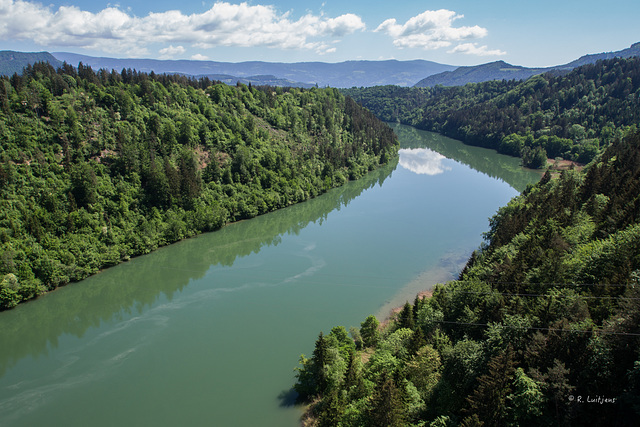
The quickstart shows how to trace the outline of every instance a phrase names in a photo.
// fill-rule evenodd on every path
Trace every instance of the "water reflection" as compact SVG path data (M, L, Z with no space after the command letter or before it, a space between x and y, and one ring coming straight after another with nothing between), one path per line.
M499 179L507 183L518 192L522 192L527 185L540 179L542 175L542 171L523 168L521 164L521 159L499 154L494 150L466 145L459 141L431 132L419 130L412 127L395 123L389 123L398 136L403 148L428 148L446 157L466 165L491 177Z
M398 163L393 163L315 199L279 211L226 227L216 232L183 241L103 272L80 283L74 284L0 314L0 377L23 358L44 356L59 345L64 334L82 338L90 328L97 328L105 322L127 318L129 314L141 315L164 295L171 305L174 294L182 290L192 281L204 277L214 265L232 267L238 259L261 251L265 246L278 246L285 234L298 234L311 223L322 224L331 212L347 206L367 189L382 185L392 174ZM483 149L465 146L457 141L404 126L394 126L404 146L399 162L406 168L418 174L437 174L447 170L447 166L442 163L444 155L468 164L475 169L501 178L517 189L523 189L531 180L518 164L518 159L511 159ZM302 276L314 273L322 265L311 262L310 269L294 273ZM423 148L426 146L436 149L440 154ZM377 206L378 211L384 210L385 206ZM382 226L379 231L383 236L384 230Z
M88 329L127 313L141 314L163 294L171 302L174 294L188 285L190 281L204 277L213 265L232 267L238 259L257 252L266 246L277 246L285 234L297 234L310 223L322 224L330 212L347 206L366 190L375 186L381 186L397 166L397 160L371 173L359 180L350 182L317 198L249 220L227 226L218 231L182 241L102 272L79 283L74 283L33 301L22 304L11 310L0 313L0 378L11 367L24 357L47 354L49 349L58 347L59 338L64 334L82 337ZM318 265L312 262L311 269L319 269ZM310 274L314 271L303 271L300 276ZM212 292L225 292L223 288Z
M457 272L486 229L486 218L516 192L510 186L469 171L465 166L422 148L440 144L438 135L418 132L416 141L411 128L398 128L403 147L402 161L416 173L401 172L391 176L400 160L313 200L223 228L216 232L180 242L106 271L0 315L0 425L105 425L152 424L297 426L297 411L277 407L277 394L291 385L297 353L312 351L316 331L343 322L355 325L387 300L396 307L433 282L446 280ZM467 155L465 159L480 168L492 163L498 170L504 157L481 149L478 161ZM442 173L447 166L452 170L436 179L417 173ZM446 149L457 142L448 139L442 143ZM247 401L255 411L245 411Z
M437 175L452 169L449 167L444 165L443 161L446 157L436 152L426 148L414 148L410 149L403 149L399 150L399 165L417 174L432 175Z

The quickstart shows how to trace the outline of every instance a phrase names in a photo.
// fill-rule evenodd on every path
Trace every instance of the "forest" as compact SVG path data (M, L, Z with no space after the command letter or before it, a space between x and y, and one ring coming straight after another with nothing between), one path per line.
M492 81L453 87L438 86L431 88L384 86L365 88L354 88L343 91L385 121L403 123L424 130L434 131L459 140L467 144L495 149L501 153L523 158L524 166L535 168L546 167L546 158L560 158L586 164L617 138L634 132L640 120L640 57L610 59L579 67L567 74L549 73L535 76L523 82L512 80Z
M301 402L307 403L304 426L546 426L553 425L636 426L640 413L640 132L615 141L583 171L567 170L554 180L548 171L539 183L529 187L493 216L483 244L473 254L457 280L434 288L430 297L417 296L382 324L374 315L364 319L359 328L334 327L328 334L319 333L311 358L301 356L295 387Z
M57 70L45 62L26 67L23 73L0 78L0 311L72 281L78 281L102 269L199 233L216 230L227 224L305 201L388 163L397 156L398 141L389 127L355 102L334 89L230 86L204 78L140 73L130 69L96 71L80 63L77 68L65 63Z

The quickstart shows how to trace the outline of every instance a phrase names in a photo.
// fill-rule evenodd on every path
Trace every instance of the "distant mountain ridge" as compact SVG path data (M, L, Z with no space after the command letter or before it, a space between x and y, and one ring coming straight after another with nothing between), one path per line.
M623 58L627 58L636 56L640 56L640 42L638 42L633 44L628 48L619 51L585 55L563 66L559 66L554 68L562 68L566 67L571 69L587 64L594 63L598 60L611 59L618 57Z
M455 70L432 75L421 80L413 86L418 87L432 87L437 85L450 86L460 86L469 83L478 83L491 80L510 80L514 79L519 80L524 80L534 75L549 71L549 68L530 68L512 65L502 61L496 61L489 63L483 64L476 66L466 66L460 67Z
M75 66L80 62L96 70L101 68L120 70L129 68L148 73L152 71L159 74L182 74L197 77L206 77L229 84L240 82L246 84L299 87L328 86L339 88L366 87L390 85L408 87L458 86L492 80L524 80L534 75L550 72L563 74L579 66L614 57L626 58L640 55L640 41L621 51L585 55L567 64L543 68L531 68L513 65L500 61L473 66L458 67L424 60L400 61L396 60L374 61L349 61L337 63L312 62L284 63L253 61L236 63L209 61L181 60L125 59L98 57L62 52L43 52L31 53L7 51L0 51L0 75L20 74L25 66L40 61L48 62L55 67L59 67L63 61Z
M640 42L632 44L629 48L619 51L585 55L567 64L550 67L540 68L531 68L512 65L503 61L499 61L473 66L460 67L454 70L431 75L421 80L413 86L418 87L433 87L437 85L450 86L460 86L470 83L477 83L494 80L525 80L535 75L549 72L553 72L559 74L563 74L583 65L595 63L599 60L612 59L617 57L626 58L640 56Z
M340 88L385 85L409 86L428 75L452 70L458 67L424 60L400 61L396 60L374 61L349 61L337 63L311 62L285 63L254 61L236 63L207 61L136 59L120 59L90 56L54 51L53 55L58 59L76 65L80 62L95 69L103 68L110 69L134 68L139 71L161 73L177 73L196 76L228 75L238 79L258 76L273 75L277 78L308 85L328 86Z
M247 85L251 84L258 86L272 86L291 87L310 88L315 86L314 84L298 82L286 79L279 78L273 75L260 75L245 77L240 77L224 74L209 74L205 75L197 75L192 77L201 78L206 77L212 80L221 82L230 85L236 85L238 82Z

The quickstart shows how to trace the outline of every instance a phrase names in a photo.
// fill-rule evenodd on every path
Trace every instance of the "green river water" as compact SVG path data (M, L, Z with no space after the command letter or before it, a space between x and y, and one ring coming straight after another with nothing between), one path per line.
M301 353L311 354L318 333L337 325L358 326L370 313L384 318L391 308L412 300L417 292L455 277L488 228L488 218L517 193L540 178L540 173L520 168L519 160L406 126L394 125L403 147L396 162L316 199L165 247L0 314L0 426L298 426L302 409L291 405L295 368Z

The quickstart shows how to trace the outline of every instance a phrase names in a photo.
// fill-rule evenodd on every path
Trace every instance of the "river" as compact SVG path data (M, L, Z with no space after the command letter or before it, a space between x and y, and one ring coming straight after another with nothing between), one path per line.
M357 326L371 313L384 318L391 308L412 299L417 292L455 277L472 251L480 244L490 216L529 183L539 180L540 173L520 168L519 160L406 126L394 125L403 146L398 161L315 199L165 247L0 314L0 426L164 426L187 425L235 426L298 426L301 409L290 404L298 355L311 353L318 334L336 325Z

